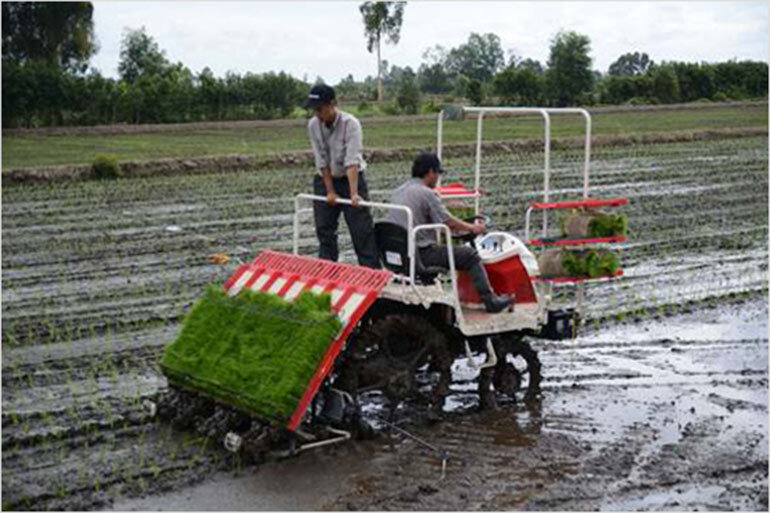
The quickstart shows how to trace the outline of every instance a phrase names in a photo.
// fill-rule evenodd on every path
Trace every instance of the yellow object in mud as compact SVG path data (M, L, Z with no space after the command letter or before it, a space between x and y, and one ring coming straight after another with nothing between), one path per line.
M207 259L209 263L213 264L222 265L227 263L230 259L228 255L221 253L216 253L209 255L208 259Z

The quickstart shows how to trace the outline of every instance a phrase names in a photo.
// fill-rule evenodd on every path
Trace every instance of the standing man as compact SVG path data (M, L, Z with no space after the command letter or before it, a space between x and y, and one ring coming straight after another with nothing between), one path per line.
M359 206L359 201L368 200L368 190L364 175L366 164L362 156L362 132L360 123L354 116L338 110L333 87L323 84L312 87L304 107L315 110L315 115L308 122L309 137L315 158L316 170L313 185L314 195L326 196L326 202L314 201L314 213L317 236L319 240L319 258L337 261L339 254L337 234L340 213L343 213L351 235L355 251L360 265L375 268L380 267L376 246L372 217L368 208ZM351 200L353 206L337 204L337 198L346 198Z
M413 215L413 222L415 227L426 224L444 224L454 231L466 231L477 235L487 231L483 224L469 223L453 217L442 203L435 190L440 175L443 171L438 157L432 153L422 153L413 161L412 178L393 191L391 203L409 207ZM486 311L490 313L497 313L513 307L514 297L497 296L493 291L480 258L476 250L468 246L452 245L456 269L468 272L474 287L483 301ZM417 232L415 243L418 256L424 266L449 267L448 255L446 246L437 244L435 234L427 231ZM400 211L391 211L387 220L407 228L406 214Z

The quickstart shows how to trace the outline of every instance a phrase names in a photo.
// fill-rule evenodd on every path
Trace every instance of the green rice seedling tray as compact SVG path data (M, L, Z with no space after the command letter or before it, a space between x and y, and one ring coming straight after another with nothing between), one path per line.
M166 347L161 363L161 368L171 384L193 389L200 393L264 419L284 421L292 414L327 348L341 329L341 322L332 312L329 294L315 295L309 292L302 293L292 303L274 295L244 290L231 298L219 287L209 286L204 296L198 300L184 320L179 337Z

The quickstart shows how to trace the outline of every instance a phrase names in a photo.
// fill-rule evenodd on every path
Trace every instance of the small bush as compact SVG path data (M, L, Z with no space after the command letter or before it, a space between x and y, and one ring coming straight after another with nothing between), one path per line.
M402 113L399 108L396 104L391 102L388 102L381 104L380 109L384 114L389 115L398 115Z
M648 105L653 104L653 102L650 98L646 97L640 97L636 96L638 97L633 97L629 99L626 103L626 104L631 105Z
M431 114L440 112L441 106L436 104L432 99L423 103L421 107L421 114Z
M484 101L485 96L483 87L481 82L475 79L471 79L468 83L467 88L467 96L471 103L475 106L481 105Z
M401 78L397 89L396 102L403 113L412 115L416 114L420 111L421 97L420 91L416 79L413 75L406 75Z
M92 166L92 173L95 178L104 179L114 179L122 176L122 172L115 156L109 155L97 155L94 160Z
M713 95L713 100L717 102L723 102L730 101L728 97L724 92L720 91Z
M371 104L366 101L361 101L358 105L357 109L359 113L370 111L372 108Z

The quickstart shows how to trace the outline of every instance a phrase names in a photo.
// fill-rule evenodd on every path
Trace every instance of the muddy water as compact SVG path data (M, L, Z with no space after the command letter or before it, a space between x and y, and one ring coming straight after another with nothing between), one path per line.
M598 148L592 154L592 196L628 196L632 235L623 248L624 278L587 286L589 325L628 315L682 314L708 302L725 309L600 329L573 344L536 342L546 375L541 409L533 412L509 406L491 414L477 414L473 382L456 383L445 424L406 426L452 451L446 482L436 484L437 459L405 441L392 453L381 438L365 446L350 444L233 477L227 453L204 439L165 428L150 417L142 403L166 386L156 364L164 344L177 334L181 317L210 281L222 283L240 259L248 260L265 247L286 251L291 245L291 195L308 187L307 169L299 167L229 173L36 186L2 186L2 509L98 509L143 496L146 507L208 508L219 489L228 488L227 508L483 508L674 508L671 495L686 508L702 504L759 509L767 500L753 492L767 476L752 469L766 461L766 440L756 423L766 422L766 335L751 334L757 318L743 315L765 309L729 305L734 295L758 295L767 290L767 136ZM484 155L482 211L491 214L499 228L523 235L524 208L542 189L542 153L534 151ZM582 185L582 152L567 148L552 153L554 198L571 198ZM404 177L404 163L375 164L369 182L373 199L384 201ZM447 180L467 180L475 162L470 157L449 158ZM311 223L302 223L300 251L314 252L317 244ZM219 251L233 257L227 267L208 264L206 256ZM555 300L571 302L570 287L556 287ZM458 380L474 377L460 361L455 364ZM341 235L344 256L353 259L349 236ZM366 411L378 411L374 399Z
M429 425L413 420L403 426L450 453L445 479L441 480L441 465L435 454L396 434L392 449L384 431L372 442L357 442L308 453L294 459L245 469L239 474L219 471L200 484L166 494L114 502L114 510L300 510L315 509L416 510L501 509L542 510L766 510L768 506L767 482L768 446L768 317L765 297L673 317L629 322L587 333L573 342L535 342L546 372L541 402L533 408L508 404L493 411L478 412L469 386L456 385L443 423Z

